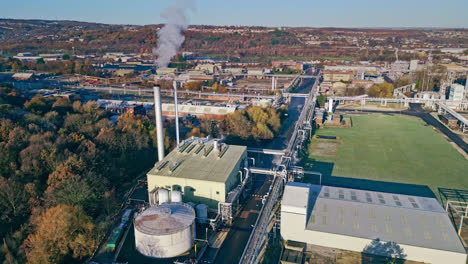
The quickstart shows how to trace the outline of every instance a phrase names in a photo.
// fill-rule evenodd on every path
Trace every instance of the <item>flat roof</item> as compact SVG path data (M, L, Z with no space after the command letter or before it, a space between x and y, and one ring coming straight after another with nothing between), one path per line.
M374 240L378 238L383 241L390 241L401 244L461 253L467 253L446 212L435 198L430 198L389 193L377 192L354 189L315 185L300 183L287 183L282 202L282 212L289 212L294 213L303 207L304 201L308 202L306 230L337 234ZM306 189L310 195L304 196L305 191L297 191L301 188Z
M156 163L155 167L152 168L148 174L148 176L154 175L198 180L225 183L232 171L236 169L235 167L239 160L243 157L247 150L247 146L230 145L218 143L221 149L220 151L214 149L214 140L200 139L190 139L180 144L180 147L173 150L160 162Z

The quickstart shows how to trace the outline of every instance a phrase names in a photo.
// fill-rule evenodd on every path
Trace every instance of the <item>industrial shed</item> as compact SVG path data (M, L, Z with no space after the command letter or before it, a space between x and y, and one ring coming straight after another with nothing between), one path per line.
M148 188L151 196L151 191L160 188L183 191L183 202L203 203L216 210L219 202L225 202L230 191L234 189L239 183L244 171L238 172L243 168L245 160L247 156L247 148L244 146L240 146L214 143L214 141L193 140L195 141L187 141L178 148L174 149L147 174L148 182Z
M405 259L436 264L466 264L467 256L465 249L447 214L435 198L430 198L344 188L297 183L288 183L285 188L281 208L281 234L284 240L292 240L314 245L319 245L327 247L392 257L399 256ZM395 254L395 250L401 254Z
M184 116L188 114L196 116L200 118L218 120L223 120L226 115L234 113L236 110L236 106L219 106L197 105L192 105L178 104L178 116ZM168 104L164 103L162 106L162 112L164 116L173 117L175 116L175 108L174 104Z

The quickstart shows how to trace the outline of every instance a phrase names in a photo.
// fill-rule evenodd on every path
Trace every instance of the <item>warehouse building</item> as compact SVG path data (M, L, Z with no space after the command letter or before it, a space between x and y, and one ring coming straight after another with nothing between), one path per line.
M236 106L220 106L204 105L178 104L178 113L179 117L187 115L193 115L197 117L203 119L218 120L222 120L227 116L225 115L231 114L235 112L237 108ZM169 117L175 117L175 108L174 104L162 103L162 115Z
M430 198L343 188L297 183L288 183L285 188L281 206L281 234L284 240L289 240L327 247L392 257L396 257L435 264L466 264L467 256L465 249L446 212L435 198Z
M220 144L216 140L196 139L187 141L171 152L161 161L157 163L153 169L147 174L150 199L153 192L159 188L164 188L170 190L177 190L183 192L183 202L203 203L214 209L218 208L218 203L225 203L230 192L240 183L242 175L242 171L247 155L247 148L243 146Z

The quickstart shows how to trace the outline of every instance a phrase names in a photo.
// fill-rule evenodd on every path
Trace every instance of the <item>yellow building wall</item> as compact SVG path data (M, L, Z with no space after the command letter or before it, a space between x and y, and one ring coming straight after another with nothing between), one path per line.
M165 188L169 190L179 190L183 192L183 201L186 202L202 203L207 205L211 208L217 208L218 202L224 202L226 194L225 187L224 183L216 182L211 182L192 179L181 178L177 178L168 176L150 175L148 173L148 190L151 191L156 187Z

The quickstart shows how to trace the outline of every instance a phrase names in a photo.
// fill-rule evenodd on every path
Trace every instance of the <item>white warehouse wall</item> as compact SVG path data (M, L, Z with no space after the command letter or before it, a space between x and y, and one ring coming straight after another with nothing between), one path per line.
M372 239L367 239L336 234L314 231L310 230L306 230L306 214L295 212L288 212L288 207L281 209L281 235L284 240L289 240L301 242L309 244L358 252L362 252L364 248L372 243ZM434 264L467 264L467 255L455 252L443 251L434 249L398 244L404 250L403 252L408 260L421 261ZM321 219L317 219L316 221L321 221ZM385 243L389 241L381 241Z

